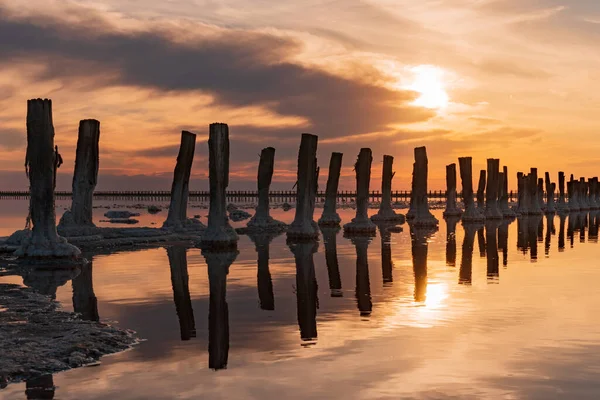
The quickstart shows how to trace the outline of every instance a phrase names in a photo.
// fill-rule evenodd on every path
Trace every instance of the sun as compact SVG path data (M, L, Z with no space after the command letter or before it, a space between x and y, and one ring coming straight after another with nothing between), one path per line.
M409 69L413 74L414 80L406 87L421 94L413 103L414 105L432 109L441 109L446 107L449 102L449 97L445 89L444 76L444 71L437 67L430 65L418 65Z

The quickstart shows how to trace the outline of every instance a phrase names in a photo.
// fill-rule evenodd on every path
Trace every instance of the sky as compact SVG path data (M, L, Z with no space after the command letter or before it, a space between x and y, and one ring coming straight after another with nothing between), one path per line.
M497 158L509 168L511 189L516 187L516 172L535 167L557 179L558 170L577 176L597 176L600 153L597 116L600 109L600 2L593 0L306 0L300 1L248 0L0 0L0 189L27 189L28 183L24 172L26 99L52 98L55 138L65 162L59 173L58 189L67 190L71 184L79 119L94 118L101 122L99 190L169 189L182 129L197 133L197 147L190 186L192 190L208 189L208 124L222 121L230 126L231 154L230 189L255 189L260 149L269 146L276 147L273 189L291 189L295 180L297 154L302 132L319 135L320 188L324 188L331 151L344 152L341 190L352 190L355 184L353 166L361 146L373 149L372 190L379 190L383 154L394 155L394 190L409 189L414 147L426 146L429 159L429 188L435 190L445 188L445 166L464 156L473 156L474 171L485 167L487 158Z

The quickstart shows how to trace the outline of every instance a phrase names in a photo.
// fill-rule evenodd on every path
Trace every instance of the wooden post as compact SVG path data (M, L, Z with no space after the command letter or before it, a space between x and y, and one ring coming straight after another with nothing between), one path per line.
M428 165L428 161L425 147L418 147L414 149L415 163L415 202L416 214L413 223L415 226L426 227L436 227L438 224L438 220L430 213L427 195Z
M486 173L485 169L480 171L480 176L478 185L477 196L477 207L483 212L484 212L485 206L485 199L484 194L486 182Z
M79 257L81 253L77 247L68 244L66 240L58 235L56 228L55 202L54 193L55 175L58 161L54 143L54 132L51 100L34 99L28 100L27 119L27 143L26 166L30 182L30 215L33 226L31 235L24 238L19 249L14 254L20 257Z
M372 157L371 149L367 148L362 148L355 164L356 178L356 215L351 222L344 225L344 232L363 232L375 235L376 230L376 225L368 218L369 191L370 175L371 171Z
M462 222L483 222L484 217L480 210L475 205L473 195L472 170L472 157L461 157L459 160L459 164L462 187L462 194L465 210L462 216Z
M558 202L556 207L558 212L561 213L565 213L569 211L569 206L566 201L565 192L565 175L563 171L559 171L558 176L558 185L559 193Z
M485 190L486 192L486 202L485 215L486 219L501 219L503 216L498 207L497 198L498 200L499 176L499 159L487 159L487 186Z
M221 123L212 123L210 127L208 145L209 143L209 170L210 192L210 200L208 222L208 226L202 238L202 247L237 247L238 236L234 229L230 226L226 213L226 191L229 181L229 134L228 125Z
M556 211L554 197L556 185L550 181L550 176L548 172L546 172L545 175L546 197L546 207L545 214L554 214Z
M195 150L196 139L196 135L187 131L182 131L179 152L176 163L170 197L170 206L168 212L168 216L162 227L179 229L183 229L187 224L187 209L189 193L189 183Z
M456 201L457 196L456 189L457 182L456 171L456 165L457 164L453 163L446 166L446 207L443 213L444 217L459 216L462 214L462 210L457 206Z
M341 219L336 211L337 203L337 194L342 163L343 153L339 153L333 152L331 156L329 167L327 184L326 187L326 193L325 202L322 215L318 222L321 225L340 225Z
M318 171L316 154L317 150L318 137L307 133L303 133L298 158L297 185L297 190L296 211L294 220L288 229L287 234L288 239L318 239L318 227L313 218L315 203L315 198L318 181Z
M372 216L372 221L394 221L400 223L404 223L405 219L403 215L395 212L392 207L392 194L391 190L392 186L392 180L395 174L393 171L393 157L389 155L384 155L383 161L382 182L382 187L380 207L378 213Z
M260 157L257 180L258 182L258 203L255 214L250 220L247 225L249 229L261 231L282 231L287 226L282 222L274 219L270 216L269 193L271 183L274 169L274 163L275 149L271 147L262 149Z

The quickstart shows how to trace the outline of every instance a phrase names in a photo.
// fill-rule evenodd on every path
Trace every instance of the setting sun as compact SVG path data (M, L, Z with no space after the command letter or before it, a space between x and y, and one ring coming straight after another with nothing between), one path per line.
M414 75L414 79L411 84L406 87L420 93L420 96L415 100L413 104L418 106L435 109L443 108L447 106L449 101L449 97L445 89L445 85L443 80L444 76L444 71L437 67L429 65L420 65L409 69Z

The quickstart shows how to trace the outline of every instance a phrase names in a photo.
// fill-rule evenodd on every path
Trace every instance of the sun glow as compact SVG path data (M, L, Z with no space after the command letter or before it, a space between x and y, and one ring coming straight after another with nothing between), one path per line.
M414 105L433 109L438 109L445 108L449 102L449 97L445 89L444 76L444 71L437 67L429 65L420 65L409 69L414 74L414 80L406 87L421 94L413 103Z

